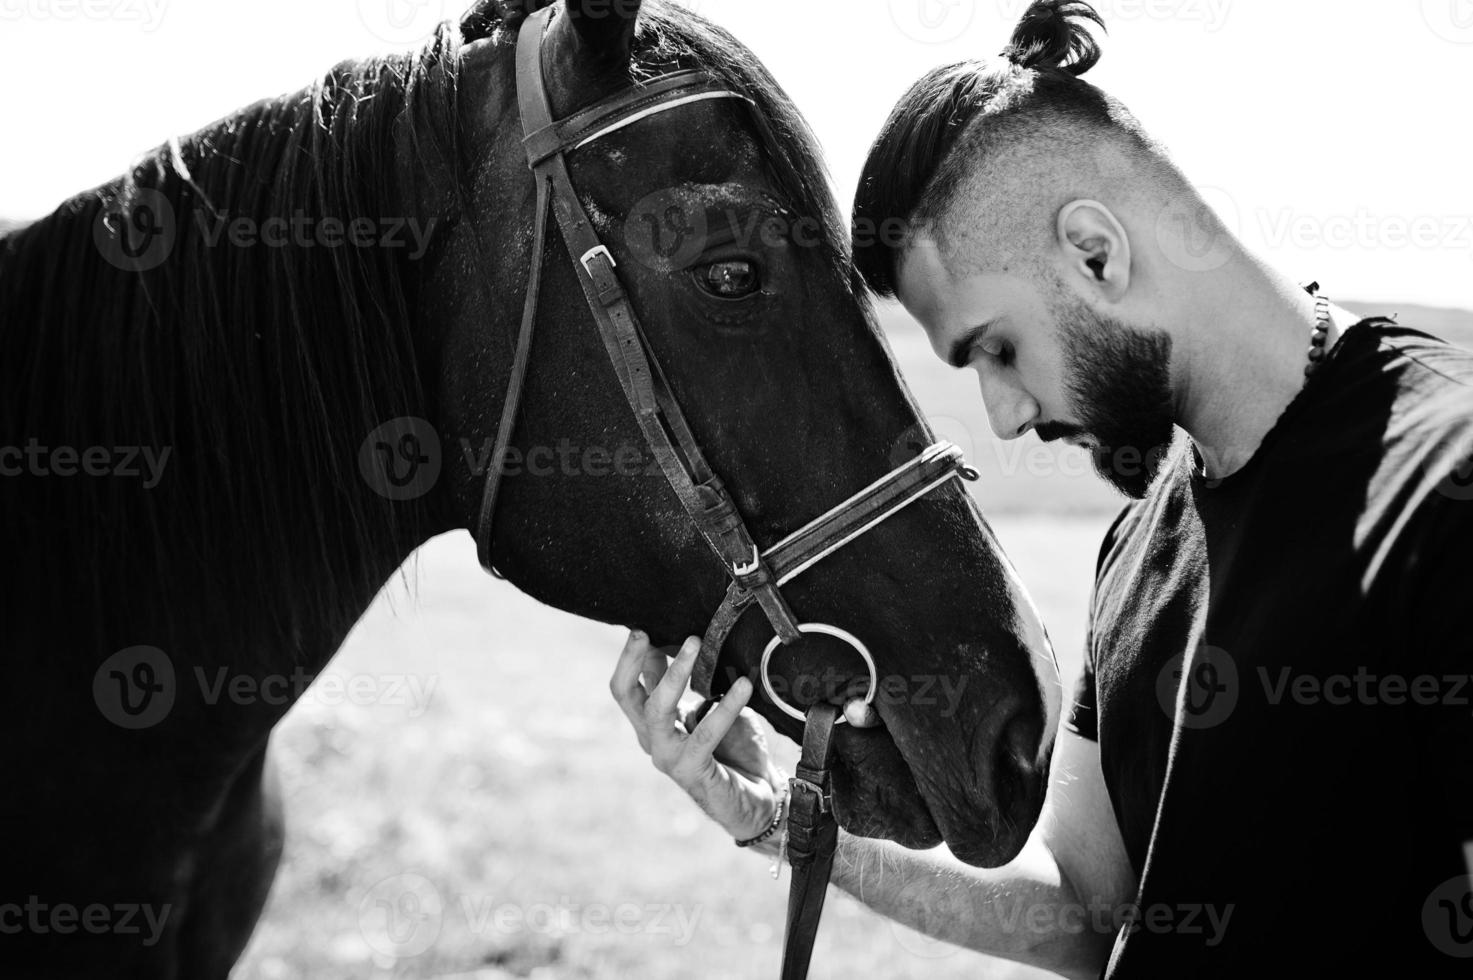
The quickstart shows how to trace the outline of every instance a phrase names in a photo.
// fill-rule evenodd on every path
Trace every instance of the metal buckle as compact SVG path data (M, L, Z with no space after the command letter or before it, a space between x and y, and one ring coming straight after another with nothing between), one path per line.
M876 695L878 684L877 669L872 656L863 643L854 635L840 628L820 623L805 623L797 625L800 633L814 633L832 636L849 644L864 660L868 669L870 682L864 703L872 704ZM769 670L771 656L782 642L781 636L774 636L766 646L760 664L760 678L765 692L769 700L785 713L798 720L806 723L806 713L778 696L772 685ZM845 723L848 719L841 713L835 721L835 725Z
M593 273L591 266L592 260L600 254L608 260L611 268L617 268L617 263L605 245L601 244L584 253L579 260L587 275L592 279Z
M734 563L732 567L732 573L734 577L741 578L755 573L761 566L761 560L757 546L754 544L752 550L752 560L749 564Z

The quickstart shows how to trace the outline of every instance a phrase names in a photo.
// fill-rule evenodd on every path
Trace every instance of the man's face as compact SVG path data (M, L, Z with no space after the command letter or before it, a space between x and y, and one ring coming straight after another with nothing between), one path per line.
M1013 439L1035 429L1044 441L1065 440L1090 450L1098 475L1130 497L1144 497L1174 436L1170 336L1158 330L1141 331L1091 309L1055 276L1005 271L951 275L934 245L921 241L908 250L900 268L899 299L923 326L937 355L955 367L975 369L990 422L999 439Z

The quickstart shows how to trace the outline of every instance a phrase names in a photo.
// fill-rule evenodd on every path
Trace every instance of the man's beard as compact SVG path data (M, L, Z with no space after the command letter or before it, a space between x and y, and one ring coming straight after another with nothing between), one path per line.
M1066 385L1078 423L1050 423L1037 426L1037 433L1046 441L1082 436L1090 442L1093 465L1100 476L1130 498L1139 499L1146 497L1175 438L1170 371L1172 339L1162 331L1139 331L1115 319L1098 315L1082 303L1051 304L1059 327L1059 338L1065 352Z

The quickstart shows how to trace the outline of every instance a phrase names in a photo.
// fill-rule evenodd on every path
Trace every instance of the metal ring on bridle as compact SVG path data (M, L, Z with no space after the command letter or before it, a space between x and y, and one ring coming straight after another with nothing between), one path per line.
M854 635L840 628L820 623L797 623L800 632L804 634L814 633L831 636L845 642L855 650L865 662L869 675L869 688L863 700L865 704L872 704L876 695L878 684L877 670L874 659L864 644ZM806 721L806 713L779 696L772 685L769 670L771 656L782 643L781 637L774 636L764 650L760 665L760 679L768 699L786 714L800 721ZM846 722L842 713L835 724Z

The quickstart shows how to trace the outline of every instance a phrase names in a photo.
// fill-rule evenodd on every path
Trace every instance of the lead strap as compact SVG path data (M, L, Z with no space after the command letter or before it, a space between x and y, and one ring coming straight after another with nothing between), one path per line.
M787 852L792 870L781 973L782 980L801 980L807 976L836 851L838 827L832 808L830 771L833 758L833 733L840 709L824 701L808 708L801 758L789 783L789 811L787 831Z

